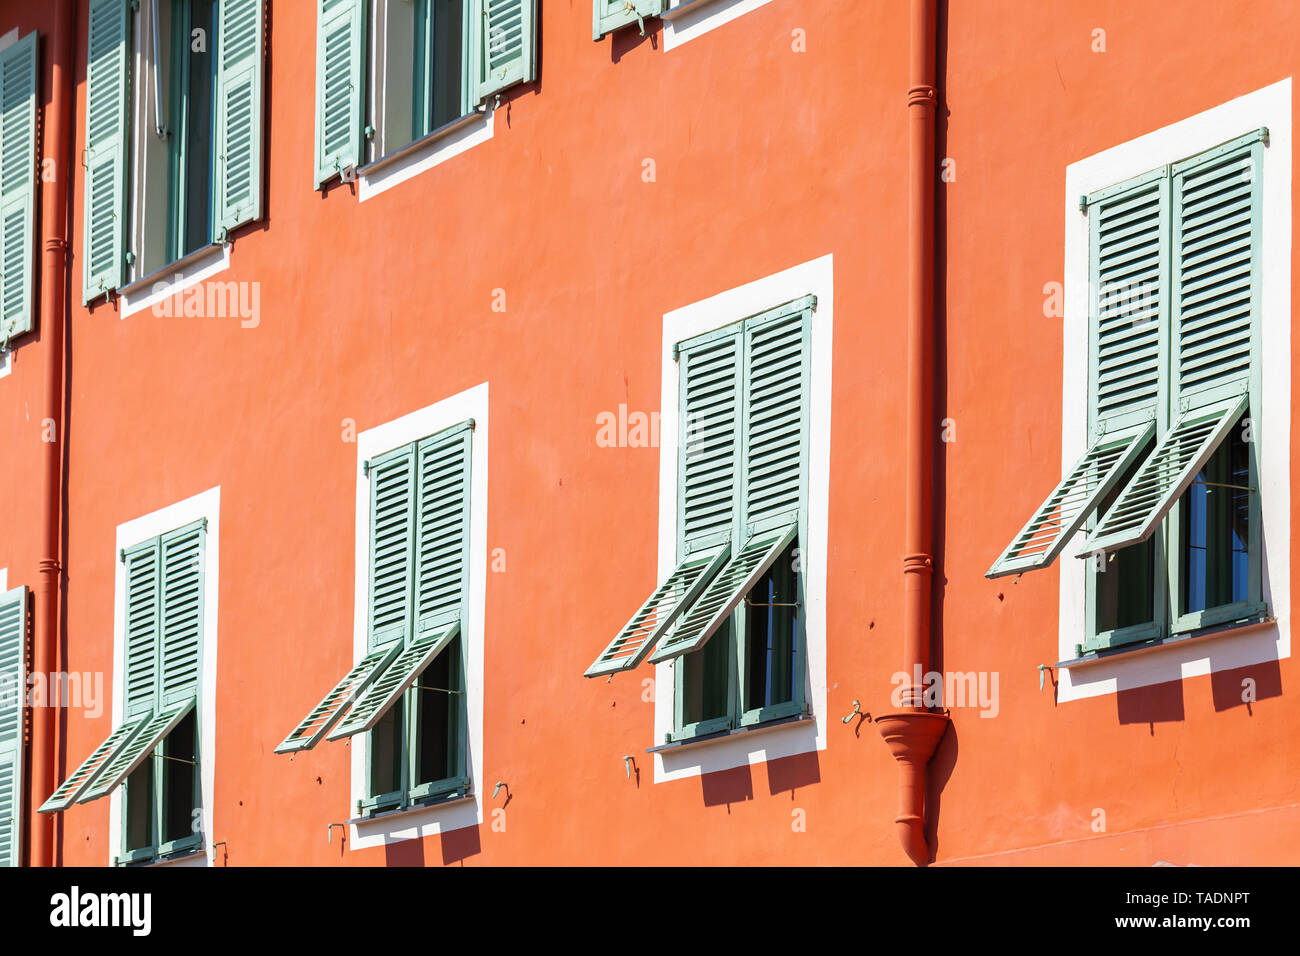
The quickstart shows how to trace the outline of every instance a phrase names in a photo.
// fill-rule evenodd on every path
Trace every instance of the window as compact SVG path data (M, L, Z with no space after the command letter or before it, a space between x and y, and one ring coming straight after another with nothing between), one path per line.
M312 748L322 739L338 740L367 731L367 794L359 811L365 814L403 808L469 792L465 665L465 646L461 638L468 597L469 503L471 421L380 455L366 463L370 502L369 576L366 654L275 750L285 754Z
M23 818L23 716L27 685L26 677L27 599L26 587L19 587L0 595L0 867L21 865L21 822Z
M630 669L644 660L676 660L674 740L794 716L805 710L805 598L799 548L807 526L810 330L814 299L808 297L679 344L681 442L678 460L678 565L586 672L589 677Z
M108 795L119 786L123 787L122 851L117 863L145 862L196 851L201 846L200 725L201 653L205 612L205 520L201 519L122 551L125 574L124 668L122 721L40 808L41 812L55 812Z
M161 0L133 5L125 0L92 0L89 6L86 129L82 161L86 171L83 298L86 302L154 273L214 242L225 242L233 230L260 217L261 190L263 1L255 0Z
M36 106L37 34L31 33L0 53L0 278L0 351L6 350L11 339L33 328L34 216L36 181Z
M1090 350L1089 427L1092 445L988 572L990 577L1047 566L1079 529L1088 532L1079 556L1089 558L1086 631L1080 654L1263 616L1257 441L1260 418L1260 328L1262 173L1267 131L1261 130L1088 196L1081 202L1089 219Z
M379 160L470 115L487 98L512 85L532 80L535 73L535 0L318 0L316 157L314 180L316 188L338 176L350 179L360 164Z

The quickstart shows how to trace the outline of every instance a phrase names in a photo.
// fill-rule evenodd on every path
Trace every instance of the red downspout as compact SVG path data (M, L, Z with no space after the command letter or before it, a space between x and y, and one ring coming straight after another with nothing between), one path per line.
M919 865L926 865L933 859L925 834L926 767L949 723L945 714L926 711L923 696L924 675L930 670L932 558L934 403L934 192L937 180L935 158L936 85L936 0L910 0L909 161L909 296L908 307L906 553L904 559L904 669L911 681L903 688L902 711L876 717L877 726L900 765L899 814L895 819L901 843L910 858Z
M72 174L70 131L71 126L74 0L57 0L52 33L45 53L50 64L49 99L44 114L44 158L54 159L55 176L42 177L41 196L42 269L40 330L45 349L42 433L54 435L42 447L41 513L43 523L35 613L36 624L32 668L35 673L51 674L57 671L62 573L60 558L62 502L62 415L65 372L65 317L67 285L67 200ZM34 866L54 865L54 833L52 816L35 811L53 791L56 750L54 706L32 707L32 747L29 813L29 863Z

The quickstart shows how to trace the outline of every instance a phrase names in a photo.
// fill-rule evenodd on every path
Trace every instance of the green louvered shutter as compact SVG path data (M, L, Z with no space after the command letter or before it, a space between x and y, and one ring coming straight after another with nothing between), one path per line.
M409 445L373 459L369 464L370 496L370 569L368 615L368 646L372 651L394 641L403 642L409 637L413 594L414 531L416 464L414 446Z
M222 240L237 227L260 217L262 154L262 120L263 0L224 0L218 6L217 51L218 59L215 96L216 112L216 155L215 200L217 237Z
M678 467L679 488L678 525L679 555L731 540L739 485L742 422L741 397L741 333L735 327L691 341L679 350L681 392Z
M685 612L673 631L650 657L652 664L700 650L727 620L731 613L779 557L795 540L798 534L798 518L793 518L785 525L751 535L708 584L701 595Z
M471 0L469 13L470 19L471 54L474 65L473 82L473 100L480 103L488 97L510 86L535 79L536 64L536 0Z
M467 585L469 541L470 449L471 427L463 427L422 441L417 445L418 467L418 489L415 583L415 632L417 636L459 618Z
M1048 567L1122 479L1150 451L1163 394L1167 350L1169 193L1163 168L1101 191L1086 198L1089 223L1089 446L985 574L989 578Z
M1115 550L1149 538L1248 408L1251 379L1258 349L1261 271L1260 242L1262 216L1262 154L1265 131L1261 130L1173 167L1172 392L1176 421L1100 521L1085 546L1085 553Z
M126 198L126 168L129 10L127 0L89 0L86 126L83 159L85 175L83 230L83 303L118 287L123 283L125 263L124 246Z
M154 538L126 551L124 560L126 581L125 632L125 694L123 712L125 718L151 714L155 707L158 670L158 651L157 640L160 618L161 575L159 538Z
M402 649L398 643L390 643L385 647L368 654L343 677L275 749L275 753L290 753L313 748L334 727L337 722L374 680L393 660Z
M661 15L665 8L665 0L592 0L593 12L593 39L599 40L606 34L629 24L641 22L643 35L644 31L644 18Z
M27 593L24 586L0 595L0 866L18 866L20 862L23 804L23 707L27 685L26 680Z
M675 623L683 610L692 604L730 557L731 550L729 542L687 555L636 612L583 675L589 678L631 669L639 665Z
M136 717L127 719L114 730L91 754L55 791L39 808L39 812L48 813L61 811L76 802L97 779L100 772L117 758L132 741L138 731L150 721L153 715L151 711Z
M161 557L162 571L159 638L160 660L158 708L167 709L197 695L199 687L203 616L204 548L205 522L201 520L161 536Z
M37 33L31 33L0 55L0 344L31 330L33 325L34 219L36 180L36 127Z
M348 166L356 166L360 164L363 120L366 19L363 0L318 0L315 166L314 179L316 188Z
M423 632L417 639L408 642L396 659L388 666L355 703L344 720L327 736L329 740L341 739L372 728L433 660L447 647L460 631L459 620L454 620Z
M196 702L194 697L189 697L177 706L157 710L142 721L139 727L101 768L76 802L82 804L98 799L108 794L126 779L155 749L158 745L194 707Z
M747 532L787 524L798 517L802 495L802 477L806 469L810 362L810 319L813 303L810 298L745 322L744 336L744 441L741 496L742 508L741 522Z

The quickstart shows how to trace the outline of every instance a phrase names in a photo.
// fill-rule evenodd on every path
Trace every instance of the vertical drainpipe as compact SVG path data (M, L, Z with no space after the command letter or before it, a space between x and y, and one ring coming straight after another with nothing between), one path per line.
M54 160L55 176L41 178L41 306L40 327L45 359L42 410L42 433L52 424L53 441L42 442L41 493L41 555L38 568L32 671L49 675L57 670L62 572L60 558L61 542L63 439L63 389L65 378L65 316L68 284L67 211L73 172L70 135L72 91L74 0L56 0L53 29L46 47L46 58L50 64L47 107L44 112L44 158ZM28 807L30 865L51 867L55 860L53 817L35 810L53 792L56 750L54 698L32 710L32 734L30 796Z
M925 816L926 768L949 722L945 714L926 711L923 694L924 674L930 670L931 633L932 541L934 418L934 192L937 180L934 150L937 105L936 72L936 0L910 0L910 72L908 98L909 132L909 196L908 285L906 554L903 563L904 591L904 669L910 681L903 689L902 711L877 716L876 725L900 765L898 834L906 854L918 865L927 865L933 857L927 841Z

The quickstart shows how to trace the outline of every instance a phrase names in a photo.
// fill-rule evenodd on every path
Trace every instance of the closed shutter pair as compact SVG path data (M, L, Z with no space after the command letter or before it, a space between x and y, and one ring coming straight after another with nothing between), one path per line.
M461 631L461 617L468 576L470 460L472 421L464 425L381 456L368 463L370 486L370 563L368 613L368 649L366 655L342 678L276 748L277 754L310 749L323 739L339 740L371 729Z
M314 183L317 188L347 168L361 165L366 82L366 0L317 0L317 57L315 160ZM536 75L536 0L468 0L466 11L471 101L476 104L515 84L532 81Z
M124 649L125 667L122 722L56 790L38 810L45 813L61 811L76 803L85 803L105 796L121 784L195 707L199 690L204 598L204 541L207 523L199 521L132 547L124 553L125 583Z
M125 280L126 252L124 247L127 203L130 69L130 3L126 0L89 0L86 127L82 161L85 171L83 230L83 302L87 302L121 286ZM263 0L222 0L217 7L214 162L213 241L222 241L236 228L261 216L262 139Z
M1248 408L1251 380L1259 352L1263 151L1268 131L1259 130L1200 155L1092 195L1087 201L1090 230L1090 446L985 575L991 578L1048 566L1126 476L1137 467L1108 510L1097 519L1078 556L1114 551L1148 539ZM1162 432L1158 424L1166 411L1171 424Z
M648 658L653 664L699 650L724 625L732 611L798 536L807 449L810 318L815 302L811 296L729 328L697 339L681 347L681 406L678 467L679 562L583 675L591 677L632 669Z

